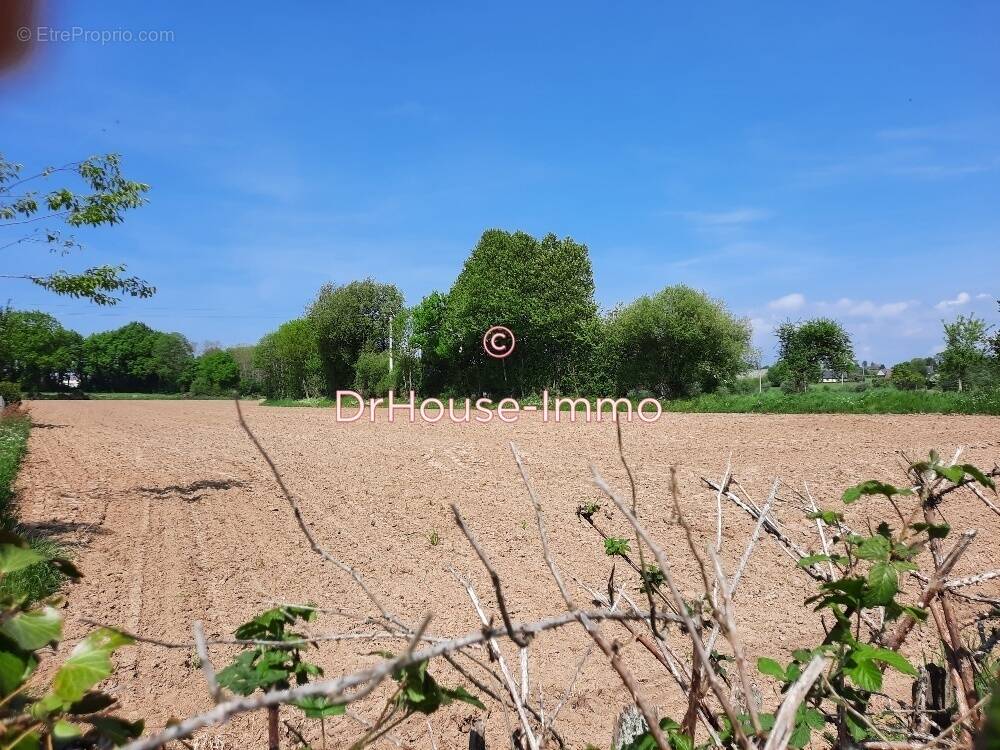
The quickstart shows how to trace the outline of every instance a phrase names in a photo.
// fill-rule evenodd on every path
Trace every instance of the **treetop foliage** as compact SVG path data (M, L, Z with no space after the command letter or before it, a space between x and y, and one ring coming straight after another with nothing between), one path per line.
M83 247L73 236L39 222L61 223L71 228L110 226L122 222L127 212L143 205L150 185L126 179L122 173L120 157L116 154L93 157L59 167L48 167L33 175L22 177L22 165L6 160L0 153L0 249L31 243L39 243L64 254ZM123 295L146 299L155 293L155 288L138 277L125 275L125 265L100 265L77 273L61 270L47 274L5 275L1 277L27 280L56 294L87 299L99 305L116 305ZM83 191L64 186L37 188L55 175L76 176L83 184Z

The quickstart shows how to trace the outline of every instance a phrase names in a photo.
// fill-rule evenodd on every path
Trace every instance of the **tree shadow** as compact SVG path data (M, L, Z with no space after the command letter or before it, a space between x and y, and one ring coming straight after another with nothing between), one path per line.
M184 485L177 484L160 487L137 487L139 492L159 497L178 496L186 502L195 502L200 500L209 492L227 490L236 487L245 487L247 483L233 479L223 479L219 480L207 479L197 481Z
M32 421L31 423L31 427L37 429L61 429L69 426L65 424L59 424L43 423Z

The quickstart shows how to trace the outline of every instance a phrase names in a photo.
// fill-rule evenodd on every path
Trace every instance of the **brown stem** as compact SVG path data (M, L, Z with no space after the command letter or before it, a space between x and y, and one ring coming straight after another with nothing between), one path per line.
M279 750L280 741L279 736L279 706L270 706L267 708L268 728L268 750Z

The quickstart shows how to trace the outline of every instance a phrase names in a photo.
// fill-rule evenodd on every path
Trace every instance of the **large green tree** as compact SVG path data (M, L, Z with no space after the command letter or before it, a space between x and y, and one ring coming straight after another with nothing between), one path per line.
M53 316L37 311L21 311L0 309L0 380L10 380L18 382L25 391L37 391L60 387L62 379L79 369L82 338L78 333L65 329Z
M314 331L329 391L352 388L355 380L355 367L361 352L381 352L389 350L390 322L403 311L404 299L398 288L390 284L383 284L369 278L339 286L328 284L322 286L315 300L308 309L307 316Z
M840 373L846 373L854 369L854 355L850 336L839 322L826 318L818 318L800 322L786 322L780 325L776 332L779 344L779 362L775 364L787 377L786 384L795 391L806 391L811 382L818 382L825 368Z
M81 228L114 225L124 220L126 212L144 205L148 185L126 179L121 173L119 156L115 154L93 157L59 167L47 167L34 174L22 176L23 165L8 161L0 153L0 249L12 253L14 248L40 244L64 255L83 247L76 237L59 226L67 227L70 232ZM45 272L30 271L2 273L0 278L28 281L57 294L86 299L100 305L116 305L123 295L142 298L153 296L155 289L140 278L125 275L125 265L102 265L75 272L60 270ZM60 177L74 177L79 184L52 185L51 181ZM5 262L4 269L13 267Z
M140 322L132 322L116 330L92 334L83 343L83 371L85 387L94 390L152 392L173 392L180 389L183 376L192 358L193 347L182 334L157 331Z
M408 342L419 355L419 385L422 392L432 395L441 394L448 388L456 366L444 328L447 303L447 295L435 290L411 309L412 332Z
M239 365L233 355L229 351L221 349L212 349L203 353L190 363L183 378L187 385L187 390L193 395L216 395L226 393L238 388L240 384L240 370Z
M607 354L602 358L611 363L614 382L619 393L635 390L650 390L663 397L676 397L711 391L724 382L734 379L745 370L750 347L751 329L748 321L734 317L720 301L714 300L704 293L683 285L666 288L654 295L641 297L631 304L612 313L608 322L606 337Z
M944 384L953 385L962 391L971 374L988 365L989 335L991 327L983 320L973 315L968 316L960 315L953 322L943 322L945 348L940 357L940 369Z
M415 335L434 339L433 355L446 361L450 388L461 391L524 394L546 388L559 392L576 390L582 362L588 361L597 319L593 275L587 247L568 238L560 239L551 233L539 239L525 233L491 229L483 234L445 299L432 299L415 319ZM503 324L513 332L517 341L513 353L504 360L491 359L483 350L482 337L490 327Z
M253 366L259 379L261 391L269 398L280 398L297 399L306 396L316 396L326 389L322 363L318 346L316 332L310 319L304 318L286 322L275 331L264 336L253 350Z

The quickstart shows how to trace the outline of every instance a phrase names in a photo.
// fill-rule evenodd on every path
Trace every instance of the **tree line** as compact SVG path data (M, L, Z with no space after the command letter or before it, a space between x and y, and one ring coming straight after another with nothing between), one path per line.
M372 279L322 287L302 318L288 322L261 339L252 358L261 393L275 398L298 398L350 389L366 396L412 390L429 396L482 394L524 397L548 389L551 393L620 394L647 392L666 398L710 391L744 372L750 350L750 322L732 315L721 302L686 286L671 286L602 315L597 302L588 248L570 238L542 237L494 229L484 232L450 289L434 291L408 309L398 288ZM504 325L516 334L516 345L510 357L495 360L484 351L482 337L494 325Z
M735 382L749 369L760 366L760 354L752 348L750 322L729 312L724 303L685 285L673 285L603 313L598 306L588 248L572 239L490 229L482 235L449 289L434 291L409 308L398 287L369 278L340 285L324 284L299 318L286 322L251 346L209 347L196 357L193 345L182 334L157 331L139 322L83 338L43 312L0 311L0 380L16 381L27 391L58 390L75 376L82 388L96 391L177 392L206 395L238 391L281 400L329 396L340 390L354 390L367 397L414 390L423 395L448 396L488 395L524 397L539 393L676 398L708 393ZM934 360L905 362L893 369L893 383L902 388L939 386L958 389L991 385L1000 381L1000 340L981 319L962 316L945 326L945 351ZM778 326L778 359L768 370L768 381L789 391L805 391L827 371L843 374L859 371L849 335L836 320L821 318ZM483 333L494 325L505 325L518 339L513 353L505 359L493 359L483 350Z

